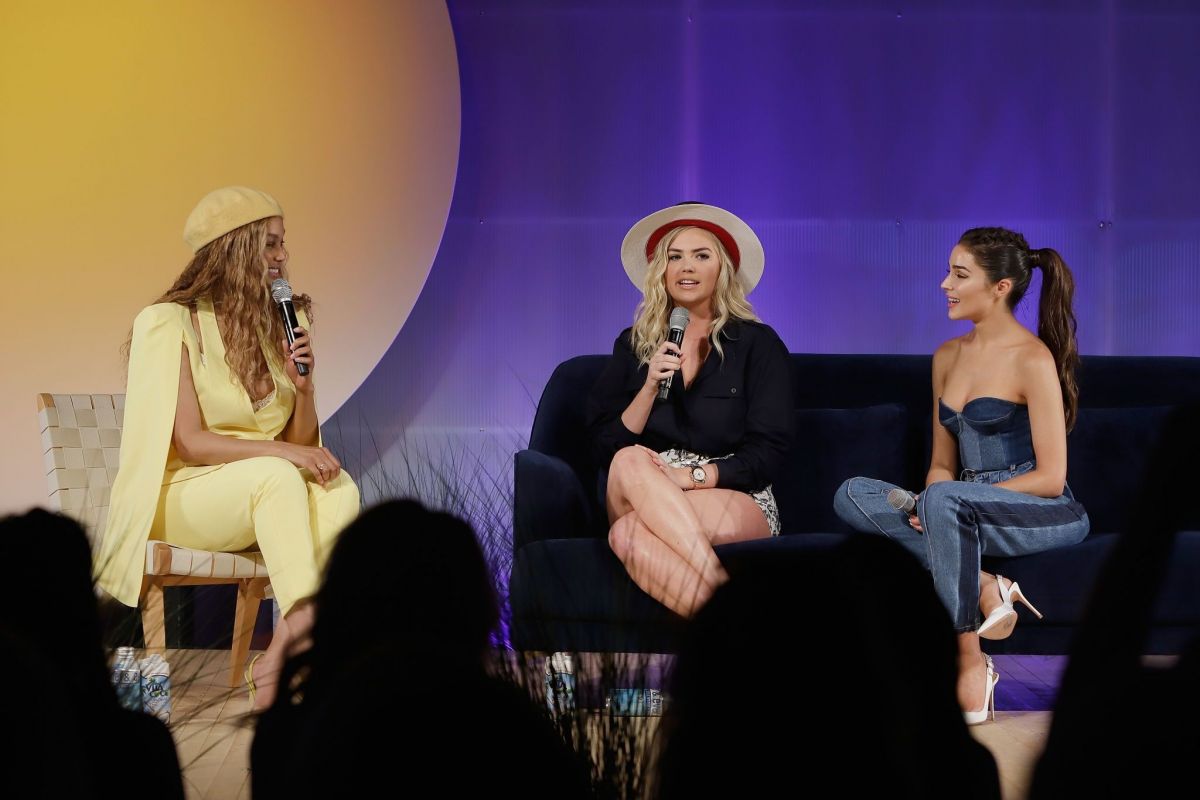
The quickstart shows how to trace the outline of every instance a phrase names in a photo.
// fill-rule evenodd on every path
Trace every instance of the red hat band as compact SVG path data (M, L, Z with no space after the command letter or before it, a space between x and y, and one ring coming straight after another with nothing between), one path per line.
M672 230L683 227L696 227L701 228L713 234L722 244L729 254L735 270L740 267L740 252L735 240L726 229L709 221L693 219L681 219L672 221L655 230L647 240L646 251L647 261L650 261L657 246L664 237Z

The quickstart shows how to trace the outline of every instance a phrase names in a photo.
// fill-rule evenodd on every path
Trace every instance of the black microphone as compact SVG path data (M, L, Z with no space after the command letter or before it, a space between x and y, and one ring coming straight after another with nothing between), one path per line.
M272 297L279 309L289 345L294 343L296 338L295 329L299 324L293 301L293 292L288 282L282 278L278 278L271 284L271 291ZM295 363L297 373L301 376L307 376L309 372L308 365L301 363Z
M685 330L689 321L689 313L687 309L682 307L675 307L671 313L669 321L669 330L667 340L678 346L682 345ZM673 379L674 372L661 381L656 400L665 401L668 397Z
M887 502L895 509L907 513L913 513L916 503L916 497L906 490L899 488L895 488L890 490L887 497Z

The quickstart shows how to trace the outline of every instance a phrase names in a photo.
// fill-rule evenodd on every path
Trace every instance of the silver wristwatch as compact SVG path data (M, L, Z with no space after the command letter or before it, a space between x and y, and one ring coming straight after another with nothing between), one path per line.
M703 486L707 480L707 474L702 466L696 466L691 469L691 478L695 488Z

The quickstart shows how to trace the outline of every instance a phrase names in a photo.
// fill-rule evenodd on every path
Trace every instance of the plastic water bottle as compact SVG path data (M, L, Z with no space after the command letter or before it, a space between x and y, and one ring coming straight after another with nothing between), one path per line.
M605 699L605 710L610 714L616 716L661 716L663 708L663 696L661 690L652 688L618 688L610 690Z
M116 657L112 670L112 679L120 705L129 710L141 711L143 707L141 692L141 681L140 670L132 647L118 647L116 653Z
M573 659L569 653L555 652L547 659L545 668L546 702L551 715L556 716L575 710L576 679Z
M162 655L154 654L139 661L142 708L146 713L156 716L165 723L169 723L171 714L171 687L169 666Z

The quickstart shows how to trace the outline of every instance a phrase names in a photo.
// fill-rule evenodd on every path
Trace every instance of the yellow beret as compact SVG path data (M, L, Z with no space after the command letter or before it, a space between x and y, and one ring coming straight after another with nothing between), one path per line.
M195 253L210 242L239 227L268 217L283 216L283 211L275 199L267 193L246 187L232 186L218 189L205 196L190 213L185 224L183 238Z

